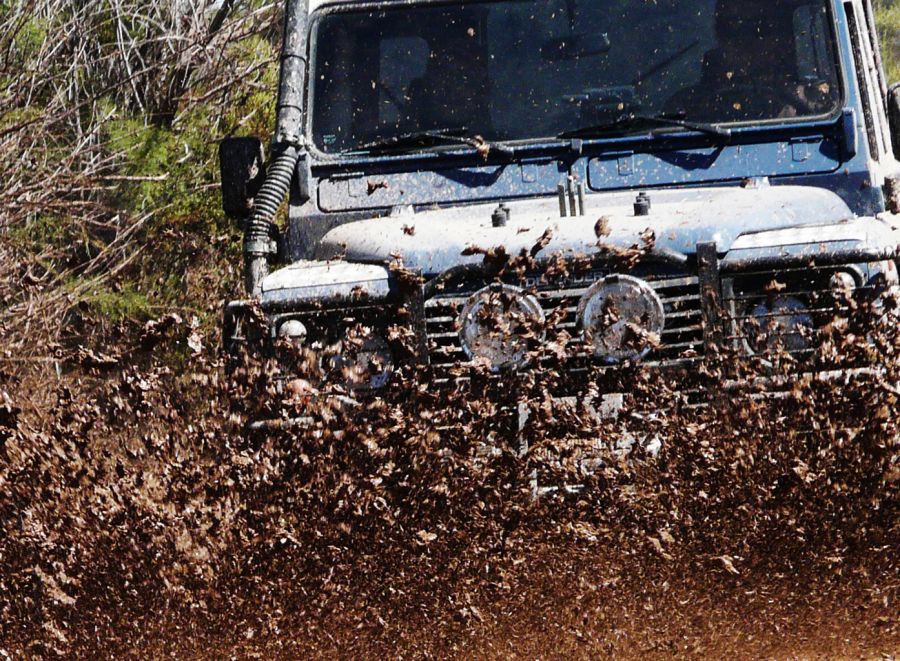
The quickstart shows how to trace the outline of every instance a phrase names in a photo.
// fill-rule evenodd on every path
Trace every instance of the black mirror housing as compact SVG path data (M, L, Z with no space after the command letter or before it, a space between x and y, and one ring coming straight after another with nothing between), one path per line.
M224 213L229 217L236 220L245 220L250 214L253 199L258 192L265 178L265 156L262 142L257 137L238 137L221 140L219 149L222 201Z
M894 154L896 158L900 159L900 83L895 83L889 89L887 97L887 111Z

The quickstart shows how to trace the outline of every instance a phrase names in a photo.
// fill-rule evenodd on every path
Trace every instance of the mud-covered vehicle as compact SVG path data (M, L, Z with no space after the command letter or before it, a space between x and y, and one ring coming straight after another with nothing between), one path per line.
M564 330L568 366L622 366L641 362L659 369L691 369L722 348L752 357L779 345L795 355L811 352L831 297L877 297L897 283L895 216L898 188L896 96L884 80L870 2L862 0L655 0L404 0L324 2L288 0L276 127L267 162L258 139L232 138L221 143L224 209L243 223L247 298L226 306L225 342L232 351L251 343L265 352L283 341L324 353L351 390L378 391L407 364L436 382L451 378L460 365L500 372L541 369L533 356L549 325ZM289 202L286 227L279 231L274 219L286 197ZM262 312L264 331L247 322Z

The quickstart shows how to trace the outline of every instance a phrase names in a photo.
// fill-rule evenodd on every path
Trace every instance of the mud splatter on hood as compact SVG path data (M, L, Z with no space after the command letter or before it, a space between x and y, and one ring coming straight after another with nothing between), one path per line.
M439 272L460 264L478 262L479 255L462 256L467 248L493 249L502 246L509 255L533 247L549 229L552 237L545 247L546 254L587 254L598 251L598 238L604 244L626 249L641 243L641 236L648 228L655 234L657 246L688 254L693 253L698 242L714 241L724 253L741 235L804 226L846 224L847 236L863 240L870 229L854 224L852 212L838 196L824 189L788 186L754 188L722 188L650 191L652 207L649 216L635 216L632 194L588 195L584 217L561 217L557 198L507 202L511 216L506 227L492 227L491 215L497 204L482 204L444 209L401 209L389 217L352 222L333 229L324 237L317 256L326 259L342 254L348 261L385 262L400 254L404 264L428 274ZM598 221L603 218L602 236L598 237Z

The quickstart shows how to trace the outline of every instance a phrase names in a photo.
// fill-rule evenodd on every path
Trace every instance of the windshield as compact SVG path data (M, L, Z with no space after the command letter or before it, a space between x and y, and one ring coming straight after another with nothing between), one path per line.
M425 131L447 132L490 141L515 141L546 138L607 123L627 127L621 120L631 113L676 118L705 123L736 123L826 115L836 110L840 97L835 51L826 0L769 0L760 3L738 0L507 0L397 6L326 13L315 26L311 105L313 142L323 152L342 152Z

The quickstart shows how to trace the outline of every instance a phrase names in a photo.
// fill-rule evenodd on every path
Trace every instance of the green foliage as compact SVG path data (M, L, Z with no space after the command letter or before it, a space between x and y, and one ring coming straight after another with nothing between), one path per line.
M135 268L128 271L123 291L95 296L85 301L89 307L104 315L141 319L152 312L171 307L192 307L203 317L202 302L218 294L217 287L204 292L192 287L188 281L222 280L221 274L227 272L226 264L238 264L240 259L240 243L237 229L221 210L218 164L218 139L237 133L266 136L274 110L277 70L275 64L265 64L263 85L234 90L233 101L226 109L213 103L200 103L183 113L174 125L158 125L137 113L118 110L104 129L110 150L122 156L116 175L124 178L110 197L112 205L132 215L149 214L137 242L151 247ZM273 59L273 47L262 39L251 39L235 45L235 60L242 62L267 62ZM215 237L224 237L212 249L208 243ZM217 306L213 314L218 318L219 310Z
M100 287L82 296L82 302L97 314L115 323L127 320L140 319L151 316L151 304L146 295L136 290L131 286L127 286L118 292L106 287Z
M22 225L12 228L9 235L13 240L30 247L36 251L49 248L64 248L86 238L82 228L71 222L68 217L52 214L38 214Z
M259 135L266 132L274 111L277 70L273 64L265 67L262 89L234 90L233 103L224 109L213 103L196 105L182 114L176 124L168 126L152 123L148 117L122 109L116 112L116 118L105 127L110 151L122 156L118 175L128 178L118 187L113 199L116 207L134 213L154 212L155 218L151 226L171 225L177 222L214 232L227 230L230 226L219 209L218 172L218 139L236 132L247 132ZM232 57L241 62L263 62L274 59L271 45L257 38L237 45ZM251 117L249 130L240 126L245 117Z
M207 210L210 194L202 188L204 183L211 183L211 147L202 117L195 123L189 123L180 131L148 124L143 118L127 115L122 119L114 120L107 127L110 147L123 158L119 171L121 177L128 177L113 196L113 201L118 208L141 214L152 211L162 218L172 215L182 216Z
M15 35L13 39L13 46L18 55L24 59L32 57L41 47L46 39L48 30L50 26L48 21L40 19L36 17L31 17L22 25L20 30Z
M91 318L139 321L173 310L198 316L203 325L220 314L221 299L237 287L240 231L222 214L219 189L218 142L229 135L257 135L266 140L273 119L277 82L278 12L259 0L238 4L220 32L209 33L210 13L184 13L180 4L101 0L91 3L40 0L33 10L0 1L0 129L13 137L0 145L8 169L3 172L11 194L0 198L1 261L21 266L0 271L11 276L0 288L10 320L22 318L17 306L34 311L34 298L46 295L51 307L39 313L54 334L53 319L70 318L58 305L77 307L83 328L91 328ZM28 271L37 285L31 290L15 276Z
M900 3L895 0L882 0L875 5L877 27L882 45L882 53L887 79L891 83L900 81Z

